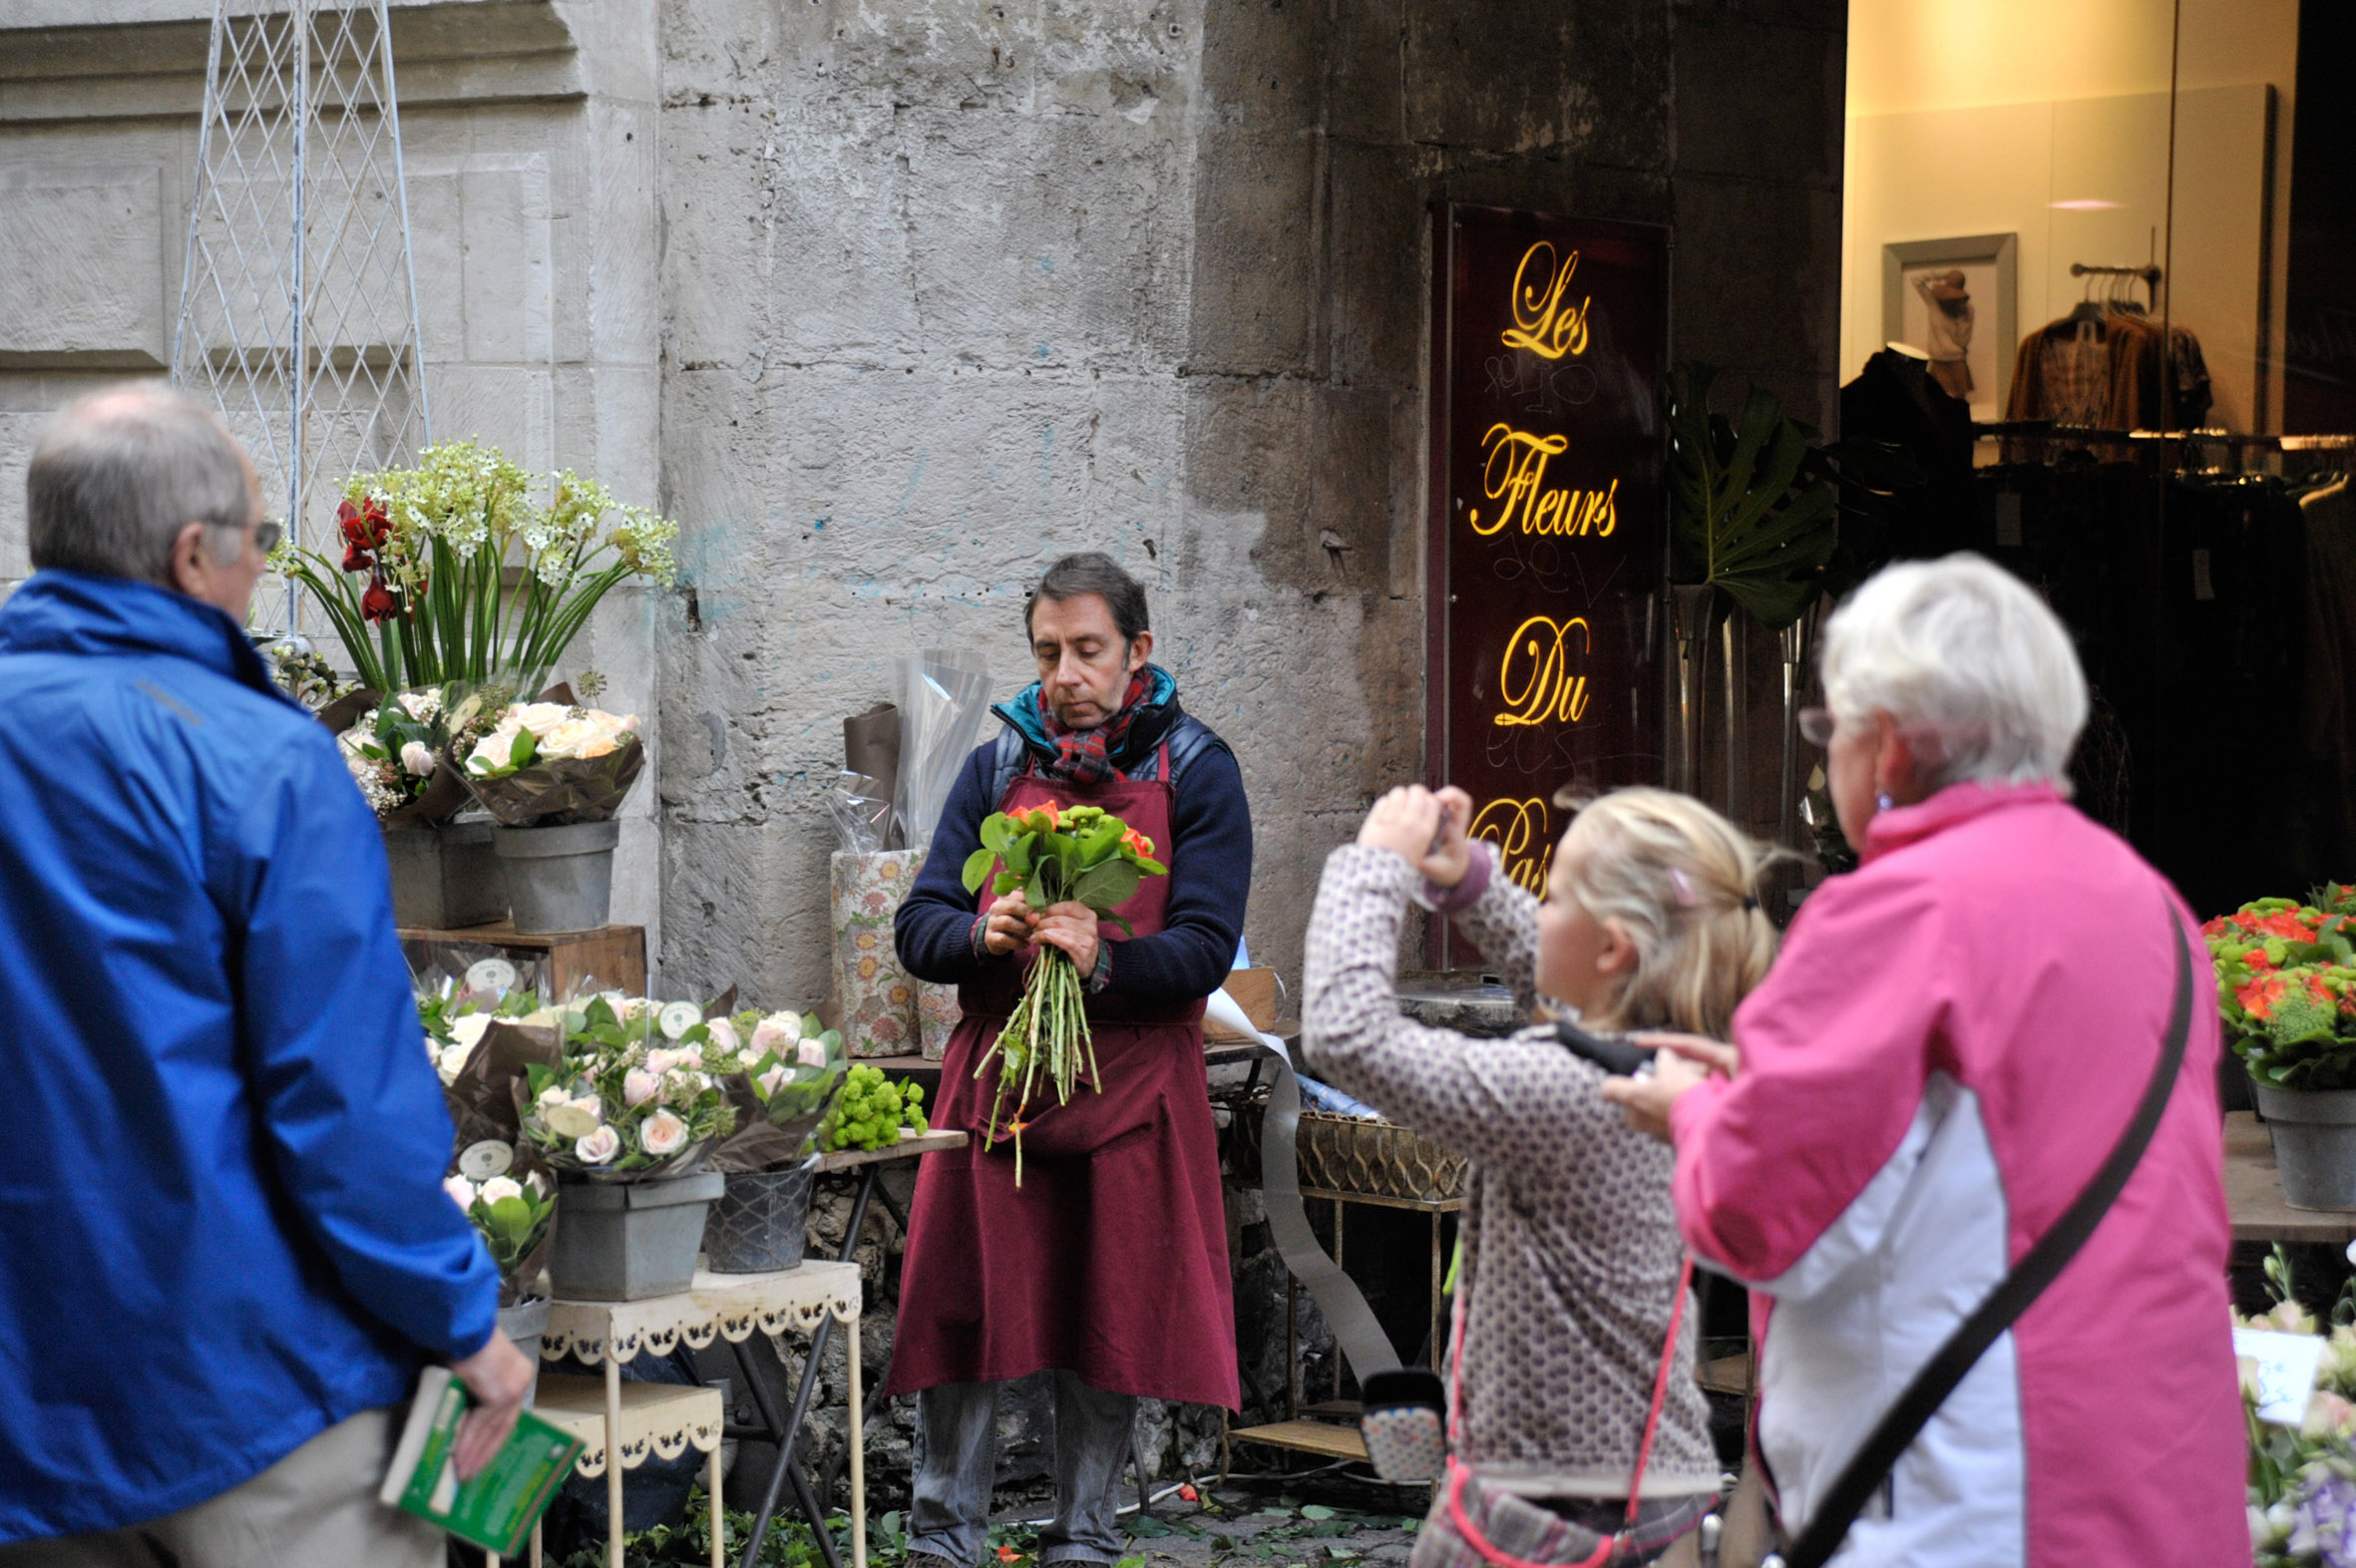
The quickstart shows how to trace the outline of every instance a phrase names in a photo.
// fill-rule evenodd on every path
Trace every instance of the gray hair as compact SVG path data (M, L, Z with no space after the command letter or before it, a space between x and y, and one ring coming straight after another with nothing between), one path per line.
M170 560L175 540L191 521L208 524L207 542L214 560L226 566L243 548L241 533L251 522L251 478L240 448L220 417L168 387L145 385L97 393L71 403L48 423L39 437L27 470L29 552L33 567L116 577L175 587Z
M2087 686L2070 634L2048 605L2019 580L1977 555L1957 554L1939 560L1891 565L1866 582L1843 603L1825 627L1821 671L1828 705L1842 726L1870 725L1874 713L1886 713L1915 749L1934 784L2055 782L2067 790L2066 764L2090 711Z

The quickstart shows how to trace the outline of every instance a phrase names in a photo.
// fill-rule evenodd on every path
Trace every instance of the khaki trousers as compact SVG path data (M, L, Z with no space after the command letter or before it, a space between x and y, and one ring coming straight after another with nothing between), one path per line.
M173 1514L120 1530L0 1545L0 1568L444 1568L446 1535L435 1526L379 1503L377 1497L406 1408L364 1411L317 1435L268 1469L226 1492Z

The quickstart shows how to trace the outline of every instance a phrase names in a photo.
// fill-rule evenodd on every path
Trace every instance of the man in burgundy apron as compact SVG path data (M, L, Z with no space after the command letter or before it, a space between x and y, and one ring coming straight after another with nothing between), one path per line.
M1178 707L1175 680L1152 663L1144 590L1104 555L1059 560L1032 596L1025 621L1041 680L995 711L1007 728L972 756L950 797L925 867L897 917L897 948L912 974L959 984L963 1019L948 1047L933 1124L972 1134L968 1148L926 1156L920 1170L905 1261L890 1392L919 1391L921 1440L909 1550L914 1568L974 1568L982 1555L994 1473L996 1384L1036 1372L1052 1372L1056 1411L1056 1518L1039 1538L1042 1563L1110 1563L1125 1553L1113 1502L1138 1396L1237 1407L1238 1381L1224 1212L1199 1025L1206 996L1224 981L1238 948L1250 879L1251 829L1240 772L1226 745ZM1149 838L1171 873L1147 879L1122 910L1133 937L1075 904L1034 912L1015 895L982 903L960 883L984 815L1048 803L1098 805ZM1016 1005L1030 959L1044 945L1062 948L1084 975L1100 1087L1078 1086L1069 1105L1035 1108L1023 1134L1024 1184L1016 1188L1011 1143L984 1147L995 1075L974 1071Z

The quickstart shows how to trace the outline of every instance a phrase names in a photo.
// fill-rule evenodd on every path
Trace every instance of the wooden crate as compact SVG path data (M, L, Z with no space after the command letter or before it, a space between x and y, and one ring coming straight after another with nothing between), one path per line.
M519 934L508 921L478 927L450 930L403 928L399 934L413 967L422 969L433 958L454 949L495 951L523 969L529 964L540 969L542 985L556 998L564 998L580 988L618 989L632 995L643 995L648 983L644 927L616 925L597 931L557 935Z

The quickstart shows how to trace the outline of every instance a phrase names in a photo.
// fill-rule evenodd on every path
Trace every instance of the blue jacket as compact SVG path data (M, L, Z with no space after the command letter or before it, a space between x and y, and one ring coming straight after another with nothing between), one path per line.
M1153 778L1161 742L1169 743L1174 797L1168 909L1161 934L1114 942L1107 990L1113 994L1180 1002L1208 996L1233 969L1250 891L1253 843L1249 806L1237 761L1224 741L1180 709L1173 677L1150 665L1154 684L1112 762L1131 778ZM962 886L963 865L979 846L981 821L997 808L1006 785L1027 758L1052 759L1057 751L1038 717L1036 682L1010 702L992 709L1006 726L997 739L976 749L953 785L926 862L895 918L896 948L904 966L921 980L961 983L982 970L972 939L982 900Z
M474 1354L496 1329L497 1273L465 1218L440 1188L453 1132L422 1038L394 926L381 838L326 729L275 690L236 624L194 598L129 581L43 571L0 609L0 1542L117 1527L177 1511L245 1481L340 1419L407 1398L422 1361Z

